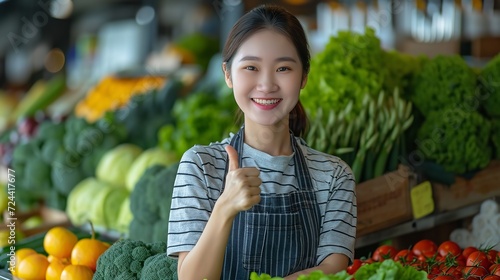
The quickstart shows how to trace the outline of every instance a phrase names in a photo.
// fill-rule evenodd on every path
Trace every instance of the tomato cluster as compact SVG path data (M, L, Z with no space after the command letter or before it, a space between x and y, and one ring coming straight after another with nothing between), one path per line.
M419 241L408 249L399 250L390 245L380 245L368 258L355 259L351 265L347 268L347 272L352 275L356 272L358 268L365 264L376 262L380 262L386 259L392 259L399 262L404 265L412 266L419 270L425 270L428 274L428 279L437 280L459 280L464 279L495 280L500 280L500 252L490 248L484 248L468 247L462 250L457 243L449 240L445 241L438 245L431 240L425 239Z

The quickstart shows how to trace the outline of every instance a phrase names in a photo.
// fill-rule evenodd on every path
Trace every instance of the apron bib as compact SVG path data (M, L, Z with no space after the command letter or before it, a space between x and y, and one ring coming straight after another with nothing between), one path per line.
M283 277L298 271L316 266L316 255L320 231L320 213L309 172L304 156L293 135L291 133L291 142L294 153L295 171L298 180L299 190L284 194L261 194L261 202L248 210L240 212L234 220L226 249L222 276L222 280L248 280L251 272L263 273ZM244 127L231 139L230 145L234 147L239 156L239 166L242 166L242 158L244 142ZM225 186L225 175L224 177L222 192ZM226 162L226 175L229 166Z

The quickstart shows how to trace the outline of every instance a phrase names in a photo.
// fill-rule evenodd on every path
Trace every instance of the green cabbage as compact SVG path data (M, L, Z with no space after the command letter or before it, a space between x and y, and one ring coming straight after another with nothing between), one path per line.
M179 158L175 152L169 151L159 147L155 147L146 150L135 160L130 168L126 177L126 181L125 185L128 190L132 191L142 175L146 170L147 168L157 164L167 166L172 164L178 162Z
M117 187L125 187L126 183L126 175L131 167L136 158L144 151L139 147L133 144L126 143L119 145L105 153L99 162L96 172L96 177L100 180L112 184Z

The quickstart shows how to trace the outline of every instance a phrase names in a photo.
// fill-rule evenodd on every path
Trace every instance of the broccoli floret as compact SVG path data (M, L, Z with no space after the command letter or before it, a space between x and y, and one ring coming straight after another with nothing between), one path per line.
M177 273L177 260L168 256L167 253L161 253L152 256L145 261L144 266L142 271L140 279L148 280L165 279L174 280L178 278Z
M166 252L167 246L166 247L166 242L162 241L156 241L158 242L149 243L150 249L150 250L153 254L157 254L161 253Z
M154 243L146 243L141 241L129 239L123 239L116 242L99 257L95 274L94 279L138 279L146 262L149 258L157 253L158 248L166 249L166 242L162 245Z
M132 250L132 258L135 260L143 262L144 261L150 256L150 251L145 247L137 247Z
M166 241L166 236L168 228L168 222L170 211L173 187L176 174L178 167L177 163L166 167L158 165L152 166L146 170L139 180L130 196L130 208L133 215L133 219L129 227L129 236L133 239L145 242Z

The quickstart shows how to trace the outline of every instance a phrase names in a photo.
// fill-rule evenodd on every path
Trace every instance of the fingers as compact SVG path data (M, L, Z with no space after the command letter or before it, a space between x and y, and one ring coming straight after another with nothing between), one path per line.
M228 162L229 160L228 166L230 172L239 168L239 163L238 154L236 150L230 145L226 145L225 148L225 149L228 154Z

